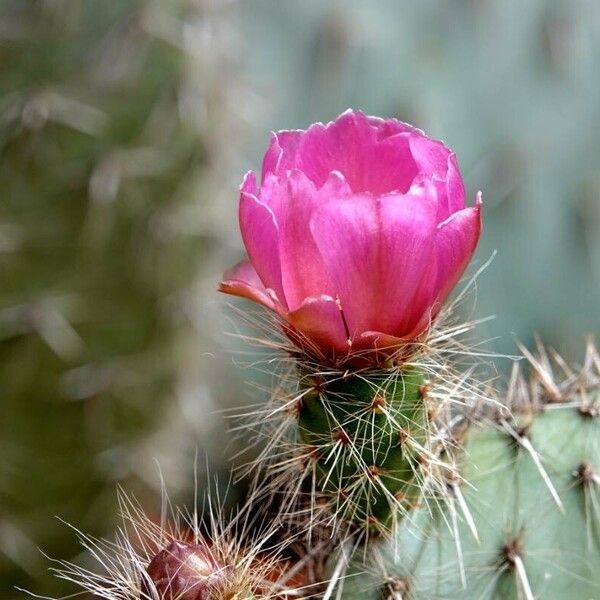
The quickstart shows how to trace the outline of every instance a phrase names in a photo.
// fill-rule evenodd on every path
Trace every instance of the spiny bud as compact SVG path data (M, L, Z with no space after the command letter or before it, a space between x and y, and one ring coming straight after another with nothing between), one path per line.
M147 567L147 576L142 578L141 587L141 600L209 600L211 591L223 584L226 576L226 570L219 565L206 546L198 544L189 544L179 541L172 541L168 547L156 554Z

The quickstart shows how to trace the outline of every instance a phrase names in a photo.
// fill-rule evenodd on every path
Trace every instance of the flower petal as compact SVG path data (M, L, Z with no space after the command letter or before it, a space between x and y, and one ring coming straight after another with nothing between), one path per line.
M292 340L303 347L312 354L319 352L328 358L345 356L349 349L348 341L340 310L336 302L332 297L325 295L317 297L306 298L299 308L289 313L286 318L296 331L296 336Z
M262 179L263 183L268 174L278 175L292 168L296 167L296 156L298 147L302 137L306 133L301 130L283 130L276 133L272 133L268 149L263 160L262 169Z
M399 190L404 192L408 189L418 170L410 150L408 138L413 133L420 135L419 131L406 124L394 119L384 120L366 116L362 112L348 110L329 124L316 123L304 131L282 131L272 135L270 146L263 162L263 184L268 174L285 175L286 171L296 168L302 170L318 189L323 185L331 171L337 170L343 174L355 192L366 191L377 194Z
M355 195L342 202L330 202L314 213L311 223L312 233L324 261L335 292L338 296L352 338L366 331L382 331L399 337L411 323L405 323L410 304L417 290L433 251L436 209L435 190L431 184L424 185L404 195L394 194L378 198L367 195Z
M438 226L435 244L436 248L436 258L438 265L438 274L436 284L436 303L441 304L456 284L466 268L476 248L481 232L481 193L478 193L476 205L456 212Z
M460 173L455 153L451 153L448 158L447 185L448 216L465 208L466 195L465 188L462 177Z
M279 223L279 247L282 284L289 309L294 310L308 297L329 293L331 287L323 261L310 231L309 224L313 211L326 199L339 199L349 191L343 177L338 173L332 173L320 191L316 190L314 185L301 171L293 170L282 184L286 186L283 192L288 195L281 204L277 218Z
M224 273L223 280L219 285L219 291L229 294L249 299L263 305L272 310L276 310L276 305L274 301L268 294L254 268L248 260L244 260L239 263Z
M346 111L333 122L327 124L317 123L311 126L306 132L301 141L298 151L298 161L297 166L312 180L317 188L321 187L325 182L330 172L336 170L343 174L353 191L365 191L364 176L365 172L364 168L376 142L376 131L369 123L365 115L359 112Z
M419 167L419 171L430 176L436 176L441 179L445 180L448 167L448 157L451 152L441 141L432 139L417 133L413 133L410 137L410 148L413 157Z
M406 132L385 139L376 144L362 166L364 172L362 177L364 189L375 195L380 195L395 191L406 193L409 189L419 170L417 165L411 153L409 142L410 137Z
M393 118L384 119L379 117L367 116L369 124L376 129L377 137L378 140L382 140L400 133L409 133L414 132L423 134L423 132L407 123L401 121L397 119Z
M438 195L438 211L437 222L441 223L451 215L465 207L465 190L462 178L458 166L455 154L448 149L441 141L433 140L423 135L414 134L410 136L410 145L411 151L421 173L432 179L436 187Z
M240 197L239 215L242 238L250 260L264 286L273 290L281 303L285 305L285 296L282 289L278 244L279 235L277 222L272 210L252 194L242 190Z

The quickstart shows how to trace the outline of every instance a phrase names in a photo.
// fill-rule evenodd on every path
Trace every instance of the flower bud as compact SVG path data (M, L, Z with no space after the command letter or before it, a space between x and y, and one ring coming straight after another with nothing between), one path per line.
M161 551L152 559L147 568L147 575L142 578L141 587L141 600L209 600L211 591L224 582L225 576L225 570L216 561L206 546L198 544L189 544L179 541L172 541L167 548Z

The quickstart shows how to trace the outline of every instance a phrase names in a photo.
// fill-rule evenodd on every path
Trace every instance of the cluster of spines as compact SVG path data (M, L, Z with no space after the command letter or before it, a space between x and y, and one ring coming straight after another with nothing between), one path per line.
M119 494L122 524L114 541L95 539L76 530L80 543L96 564L96 568L56 559L52 570L59 578L73 582L93 596L107 600L248 600L288 600L309 594L315 586L308 583L306 568L312 557L297 559L288 551L294 539L280 540L272 524L265 520L252 501L244 505L227 521L220 498L208 501L208 521L202 524L197 513L191 514L173 507L165 494L162 517L158 519L152 519L135 499Z
M364 542L371 537L388 536L398 522L420 504L439 497L447 488L445 480L449 471L458 479L452 463L445 458L454 442L451 433L452 415L487 399L485 385L473 381L469 368L459 373L449 364L453 356L462 361L466 355L463 338L476 323L455 324L454 303L440 317L425 339L413 345L410 359L402 352L370 363L372 356L353 355L352 363L325 363L300 351L282 334L278 338L273 336L278 324L261 322L253 313L239 313L251 327L269 331L269 337L254 336L245 340L275 352L262 361L272 373L275 364L282 367L269 403L247 413L239 428L247 435L249 428L256 443L266 439L260 450L240 472L244 474L254 471L265 493L279 495L279 517L285 521L304 522L307 530L326 525L339 540L350 534ZM482 361L475 351L468 357L471 366Z

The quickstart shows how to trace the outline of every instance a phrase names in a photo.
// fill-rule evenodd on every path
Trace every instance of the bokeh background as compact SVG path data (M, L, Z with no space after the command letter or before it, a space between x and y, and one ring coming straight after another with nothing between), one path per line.
M574 361L581 357L584 335L600 330L600 3L584 0L373 0L154 0L2 0L0 12L0 597L22 597L13 586L56 597L74 589L52 577L41 549L52 557L85 561L73 535L57 516L94 535L109 535L116 523L116 485L135 493L150 512L159 510L161 475L175 499L191 502L195 452L202 472L228 473L227 457L238 449L219 410L246 404L258 396L247 383L256 376L236 364L239 342L222 334L236 327L214 288L222 270L243 255L236 223L237 187L245 170L259 167L270 129L304 127L314 120L329 120L348 107L412 122L456 149L472 199L477 189L485 191L485 231L474 268L483 265L496 249L497 257L478 280L476 316L497 316L477 330L492 351L513 353L516 339L531 344L534 332Z

